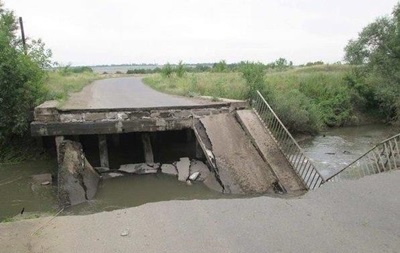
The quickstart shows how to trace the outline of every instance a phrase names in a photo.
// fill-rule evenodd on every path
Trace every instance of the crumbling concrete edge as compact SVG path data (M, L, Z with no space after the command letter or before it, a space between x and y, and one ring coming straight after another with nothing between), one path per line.
M278 183L277 187L275 186L274 188L279 188L275 190L277 190L285 194L287 191L285 187L281 184L281 180L277 174L274 169L270 164L264 153L262 152L255 139L255 138L250 132L246 125L236 111L234 115L239 124L246 134L250 139L252 144L255 148L261 157L264 161L270 168L273 174L278 180L277 185Z
M210 140L208 139L209 144L210 142L211 147L207 147L199 132L199 130L196 124L200 124L205 130L205 128L202 123L199 119L195 119L193 122L193 127L192 127L195 134L197 140L206 157L207 161L211 167L213 173L217 181L221 186L224 192L226 187L225 187L220 177L218 168L215 159L215 157L212 151L212 144ZM204 131L206 138L208 138L206 131Z

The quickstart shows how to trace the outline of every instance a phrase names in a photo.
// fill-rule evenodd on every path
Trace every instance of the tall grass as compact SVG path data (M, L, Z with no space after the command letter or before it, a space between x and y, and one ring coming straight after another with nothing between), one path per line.
M200 95L238 99L247 99L255 87L260 90L273 107L289 129L295 132L303 132L314 133L326 126L340 126L351 123L354 119L354 111L356 106L354 98L354 92L348 84L346 78L351 67L346 65L322 65L290 69L285 71L277 72L269 72L264 75L264 80L257 75L251 75L251 67L258 73L258 65L249 63L241 72L215 73L210 72L200 73L189 73L181 78L174 75L167 77L157 74L148 76L143 80L155 89L169 93L187 96ZM256 85L252 80L258 80ZM263 87L257 87L262 82Z
M45 87L48 91L45 100L65 100L70 93L80 91L83 87L92 82L103 77L96 73L91 72L75 73L71 73L67 75L57 71L56 72L48 72L48 75L45 81Z
M245 99L248 91L246 84L240 73L217 73L206 72L202 73L187 73L180 78L176 74L172 74L169 78L161 74L153 74L144 78L144 82L157 90L172 94L175 94L185 96L194 96L201 95L217 97L223 97L237 99Z

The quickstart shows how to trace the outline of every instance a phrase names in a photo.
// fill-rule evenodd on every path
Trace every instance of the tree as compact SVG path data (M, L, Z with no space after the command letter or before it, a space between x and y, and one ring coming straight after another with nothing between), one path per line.
M386 117L388 121L394 121L399 120L400 110L400 16L400 4L396 4L391 16L383 17L377 19L372 23L365 27L359 34L357 39L351 40L345 48L345 60L349 63L357 66L356 72L358 76L351 81L352 85L360 87L369 94L373 94L374 103L377 107ZM360 79L360 73L362 74Z
M42 41L38 44L33 44L30 48L37 48L36 45L40 45L39 49L31 50L26 56L22 48L21 41L17 34L18 24L14 12L4 9L0 0L0 144L4 144L16 135L23 135L27 130L29 125L30 111L39 103L44 99L46 92L43 86L43 79L46 75L42 68L48 60L49 54L40 56L41 49L45 50Z

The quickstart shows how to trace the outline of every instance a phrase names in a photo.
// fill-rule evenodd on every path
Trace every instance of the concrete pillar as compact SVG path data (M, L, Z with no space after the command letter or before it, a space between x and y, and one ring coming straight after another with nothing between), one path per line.
M103 167L109 167L109 160L108 153L107 140L106 135L98 135L99 148L100 162L100 166Z
M142 139L144 151L145 161L148 164L153 164L154 162L154 157L151 143L150 139L150 135L148 133L144 133L141 135Z
M60 155L59 148L60 150L60 145L62 142L63 140L64 142L64 136L56 136L55 139L56 148L57 156L57 160L59 164L60 162Z

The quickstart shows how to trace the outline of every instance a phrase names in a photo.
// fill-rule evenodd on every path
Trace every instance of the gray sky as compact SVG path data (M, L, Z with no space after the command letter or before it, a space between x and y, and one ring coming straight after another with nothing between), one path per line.
M320 60L332 63L343 59L343 50L349 39L356 38L361 29L377 17L390 14L397 0L242 0L72 0L65 1L49 0L4 0L6 8L15 10L17 16L22 16L27 36L34 38L42 38L54 54L54 60L64 64L83 65L130 63L175 63L181 60L188 63L205 62L213 62L224 59L228 62L235 62L243 60L270 62L280 57L286 58L297 64Z

